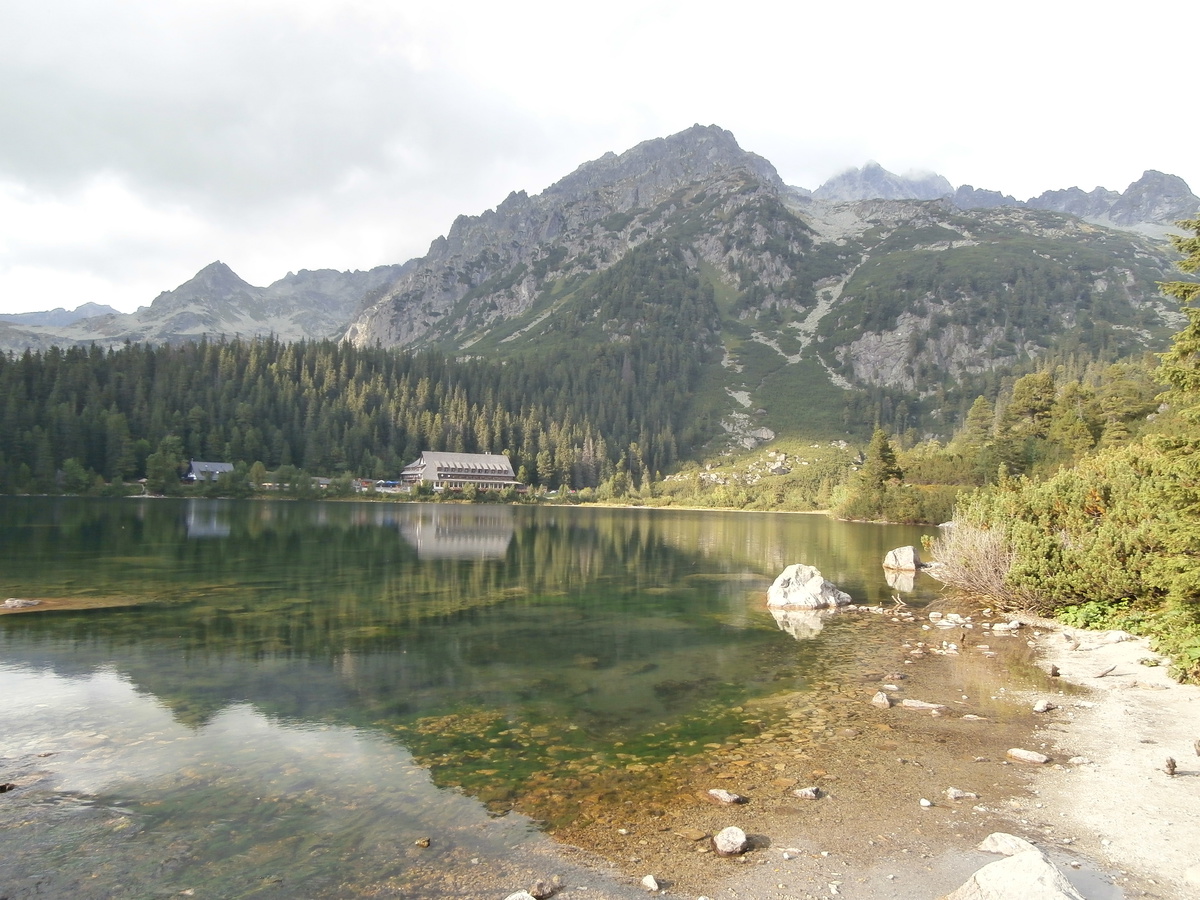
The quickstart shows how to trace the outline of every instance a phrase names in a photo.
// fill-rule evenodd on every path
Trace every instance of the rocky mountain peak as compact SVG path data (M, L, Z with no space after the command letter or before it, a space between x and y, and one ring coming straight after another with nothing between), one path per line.
M852 167L831 178L811 194L818 200L838 202L850 202L875 199L896 200L904 199L927 200L939 199L953 193L955 188L943 176L930 172L910 172L903 175L897 175L885 169L877 162L869 161L861 169Z
M1131 184L1108 211L1108 216L1114 224L1126 226L1144 222L1173 222L1180 219L1193 218L1200 212L1200 200L1191 191L1187 183L1180 177L1148 169L1140 178Z
M227 265L220 261L214 261L203 268L192 278L172 291L161 293L154 303L174 298L195 299L199 298L208 299L224 298L241 291L253 290L253 286L243 280Z
M703 126L697 124L674 135L645 141L619 155L609 152L598 159L585 163L546 190L543 197L569 201L582 198L599 190L610 191L616 189L623 198L620 209L651 206L682 185L705 180L723 171L742 170L777 188L782 188L782 182L773 165L765 159L741 149L732 133L715 125Z

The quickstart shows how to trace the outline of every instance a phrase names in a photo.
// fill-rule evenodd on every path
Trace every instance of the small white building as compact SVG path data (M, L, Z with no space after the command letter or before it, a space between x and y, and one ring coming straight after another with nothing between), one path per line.
M510 460L503 454L477 454L431 451L422 452L418 459L404 467L401 473L401 483L408 485L415 485L426 482L451 488L462 488L469 484L483 490L500 490L507 487L522 487L517 481Z

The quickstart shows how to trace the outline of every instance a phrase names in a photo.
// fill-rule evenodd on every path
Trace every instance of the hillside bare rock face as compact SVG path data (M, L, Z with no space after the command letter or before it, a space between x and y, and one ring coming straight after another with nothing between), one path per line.
M516 191L497 207L478 216L459 216L446 236L434 240L427 255L348 328L346 339L358 345L412 346L431 341L447 333L460 334L529 312L546 284L606 268L663 227L672 211L704 191L745 201L744 190L779 194L784 186L769 161L741 149L731 133L716 126L696 126L678 134L641 143L621 155L610 153L583 165L535 197ZM460 304L465 298L478 300L472 305ZM720 211L726 215L733 211L731 204ZM679 193L693 187L690 198Z

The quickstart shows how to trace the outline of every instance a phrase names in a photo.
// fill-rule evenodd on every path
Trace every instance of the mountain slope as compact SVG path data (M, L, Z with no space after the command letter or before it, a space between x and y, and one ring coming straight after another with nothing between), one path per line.
M1170 272L1170 252L1135 235L1096 226L1057 212L1002 206L960 211L948 200L823 201L784 187L773 169L718 128L697 128L586 164L536 198L517 193L481 217L464 218L353 324L346 336L359 345L430 347L489 358L562 351L584 358L598 346L622 343L648 350L683 341L706 366L696 382L696 415L743 444L769 438L776 431L842 434L875 422L944 432L953 425L959 395L1060 351L1111 356L1161 348L1179 316L1155 286ZM682 314L692 325L672 331Z

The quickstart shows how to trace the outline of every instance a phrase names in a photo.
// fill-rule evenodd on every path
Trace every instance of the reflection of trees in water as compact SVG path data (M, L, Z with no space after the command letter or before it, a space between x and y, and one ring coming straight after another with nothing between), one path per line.
M56 667L112 665L171 704L185 721L201 721L228 702L250 698L264 709L286 716L333 716L348 721L394 720L469 704L587 722L604 730L672 717L710 692L695 685L733 684L739 697L800 683L823 671L825 648L839 645L841 630L827 631L810 648L782 642L756 597L774 575L776 560L799 554L850 570L853 548L838 532L844 526L816 517L616 510L361 503L198 501L69 501L5 504L0 559L17 592L30 596L72 592L136 592L163 605L88 614L58 614L2 623L0 637L14 652L46 653ZM188 541L189 515L209 515L229 527L229 536ZM439 546L426 556L407 538L431 532ZM488 550L465 559L454 550Z

